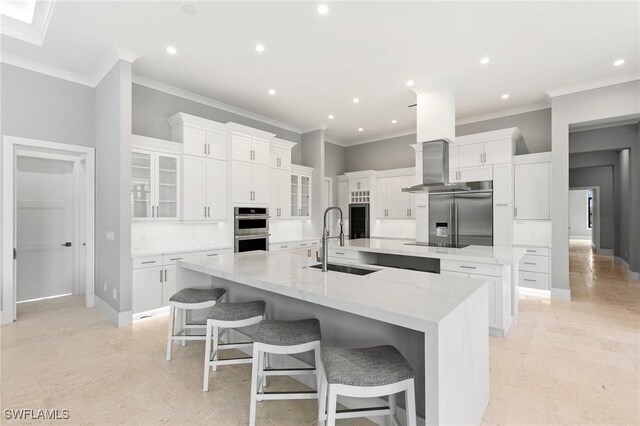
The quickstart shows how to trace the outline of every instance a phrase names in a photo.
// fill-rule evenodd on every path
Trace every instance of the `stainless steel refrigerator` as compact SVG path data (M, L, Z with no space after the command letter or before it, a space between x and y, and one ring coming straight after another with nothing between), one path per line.
M455 247L473 245L493 246L493 194L491 181L485 182L471 182L466 184L468 189L460 191L434 191L429 193L429 245L438 245Z

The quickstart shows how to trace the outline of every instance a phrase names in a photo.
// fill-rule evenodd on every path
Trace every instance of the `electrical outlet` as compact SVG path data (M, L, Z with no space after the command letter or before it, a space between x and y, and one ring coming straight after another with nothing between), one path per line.
M117 296L117 291L114 287L112 294L113 299L116 300Z
M115 233L112 231L107 231L106 234L106 239L108 240L112 240L112 242L115 238Z
M107 290L107 284L108 283L104 282L104 291L106 294Z

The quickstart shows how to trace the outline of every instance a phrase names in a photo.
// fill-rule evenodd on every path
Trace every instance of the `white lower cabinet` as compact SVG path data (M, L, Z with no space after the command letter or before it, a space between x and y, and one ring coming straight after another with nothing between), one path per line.
M164 274L164 270L162 266L138 269L133 270L133 295L132 302L134 313L139 313L159 308L163 306L163 284L162 279Z
M521 258L518 267L518 273L519 287L523 287L538 290L550 290L550 263L549 259L550 253L550 249L543 247L524 247L526 255Z

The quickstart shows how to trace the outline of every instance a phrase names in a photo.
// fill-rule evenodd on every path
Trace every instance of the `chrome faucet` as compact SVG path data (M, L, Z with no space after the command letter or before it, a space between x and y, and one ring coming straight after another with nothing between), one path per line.
M322 271L327 273L328 269L328 240L333 239L340 239L340 246L344 246L343 218L343 213L340 207L327 207L324 212L323 224L322 239L322 259L316 254L316 260L322 263ZM329 237L329 231L327 228L327 220L328 212L334 209L338 211L340 215L340 219L339 223L340 227L340 231L339 236Z

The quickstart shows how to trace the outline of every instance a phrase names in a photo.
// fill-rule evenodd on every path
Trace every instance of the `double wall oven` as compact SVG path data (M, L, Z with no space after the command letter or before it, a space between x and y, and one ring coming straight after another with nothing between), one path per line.
M269 246L269 217L268 208L246 207L236 207L234 210L234 238L235 242L234 247L234 253L261 250L267 251Z

